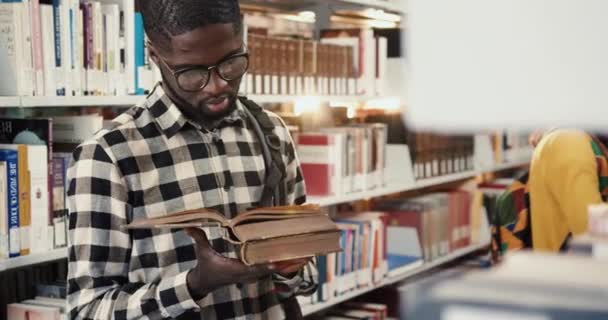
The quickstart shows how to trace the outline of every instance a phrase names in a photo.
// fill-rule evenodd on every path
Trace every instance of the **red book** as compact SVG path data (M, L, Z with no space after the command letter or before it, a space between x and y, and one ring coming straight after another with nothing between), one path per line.
M334 156L336 149L333 135L329 133L302 133L297 135L296 139L297 143L297 151L303 173L308 195L315 196L328 196L333 194L337 187L334 178L337 174L335 171Z
M448 204L449 210L448 232L449 236L449 251L452 252L460 248L460 235L459 231L460 223L460 211L458 198L458 194L450 191L449 196Z

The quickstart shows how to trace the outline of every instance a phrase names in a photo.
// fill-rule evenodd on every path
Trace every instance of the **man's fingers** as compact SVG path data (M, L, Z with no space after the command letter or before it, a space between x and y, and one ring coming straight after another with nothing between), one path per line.
M211 249L211 246L208 239L206 234L202 229L196 228L186 228L185 231L190 237L192 237L195 242L196 243L198 248L203 249Z

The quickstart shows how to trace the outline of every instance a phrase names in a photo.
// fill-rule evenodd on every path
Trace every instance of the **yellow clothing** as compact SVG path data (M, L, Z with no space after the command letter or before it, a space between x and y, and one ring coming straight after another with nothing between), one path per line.
M598 185L597 165L588 135L584 132L572 130L557 130L544 137L536 148L532 159L528 184L531 206L531 220L533 249L537 250L558 252L570 232L574 235L586 232L588 221L587 211L590 204L602 203Z

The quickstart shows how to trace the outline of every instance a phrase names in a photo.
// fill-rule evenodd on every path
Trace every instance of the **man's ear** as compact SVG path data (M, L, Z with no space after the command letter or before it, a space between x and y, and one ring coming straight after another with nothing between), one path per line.
M157 50L152 44L150 41L147 41L146 45L148 52L149 56L156 65L159 69L160 68L160 64L158 51Z

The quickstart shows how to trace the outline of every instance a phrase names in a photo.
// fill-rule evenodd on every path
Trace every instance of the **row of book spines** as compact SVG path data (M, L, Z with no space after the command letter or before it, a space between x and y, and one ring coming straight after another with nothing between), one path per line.
M317 293L319 301L326 301L358 287L365 287L379 282L384 279L388 272L386 233L387 224L380 221L383 217L373 213L371 214L377 217L371 217L361 220L357 218L351 220L349 216L337 221L342 233L340 241L343 252L318 257L319 289Z
M249 71L253 74L317 76L339 78L354 78L358 77L354 59L353 47L328 44L310 40L295 40L283 38L261 36L254 34L250 34L247 41L251 60Z
M375 36L373 30L359 29L345 29L346 33L342 33L341 30L323 30L321 41L287 39L254 34L249 34L247 38L248 44L248 49L251 54L250 69L250 76L247 82L247 92L253 94L311 94L344 95L382 94L386 91L387 85L385 81L388 70L388 39L382 36ZM286 79L271 79L274 77L283 77Z
M386 166L386 141L387 129L385 124L368 124L346 127L327 128L320 132L298 133L295 137L298 153L304 175L307 180L308 194L317 196L337 195L372 189L384 184L384 170Z
M81 2L73 0L55 1L51 4L39 4L38 0L28 2L1 3L2 6L12 6L22 15L23 19L11 21L14 31L14 41L20 49L15 61L21 62L15 67L14 80L19 84L15 91L0 92L2 95L39 96L63 96L95 94L113 94L118 95L143 93L143 89L137 87L139 80L137 75L143 65L137 65L135 61L143 62L137 56L144 56L144 39L143 28L137 28L142 22L136 12L132 18L126 18L127 11L121 11L118 4L102 4L96 1ZM135 25L129 27L135 31L134 43L130 43L125 35L131 21ZM0 45L11 45L7 42Z
M341 240L342 252L319 257L318 267L320 288L319 299L325 301L348 290L369 285L381 281L389 271L387 263L388 253L392 251L391 247L400 245L387 242L389 228L412 228L416 230L421 248L422 258L428 262L432 261L471 244L471 195L463 190L444 194L433 194L435 201L423 205L418 202L390 202L377 204L379 211L372 213L365 213L356 218L351 215L341 217L336 221L342 231ZM399 212L394 209L398 204Z
M474 138L471 136L451 136L427 133L411 132L407 138L414 167L414 174L415 178L427 178L466 171L474 170Z
M0 258L12 258L27 255L33 252L44 252L55 247L65 246L67 242L67 226L65 200L65 184L68 164L71 154L56 154L53 160L53 175L51 184L47 183L49 170L38 170L30 167L30 156L38 157L43 163L38 164L43 166L47 165L45 156L40 153L27 152L32 150L31 146L21 145L15 145L13 149L0 149L0 219L6 222L8 229L2 230L2 251ZM49 209L47 200L50 196L53 192L53 207ZM39 146L39 150L46 149L46 146ZM53 187L49 193L49 185ZM42 196L46 193L48 197Z
M376 209L388 212L390 226L411 227L417 230L425 261L432 261L471 244L472 214L472 195L464 191L455 191L450 193L432 194L424 197L422 201L416 198L409 200L389 200L375 204Z

